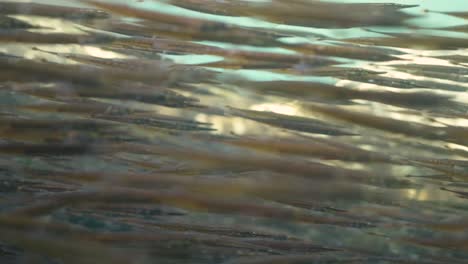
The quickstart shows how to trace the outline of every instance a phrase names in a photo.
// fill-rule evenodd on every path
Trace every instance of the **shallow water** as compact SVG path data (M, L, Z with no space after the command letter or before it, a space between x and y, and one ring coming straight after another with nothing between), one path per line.
M418 6L397 10L363 6L369 17L348 5L349 14L335 12L343 6L320 4L321 13L309 8L319 1L293 0L299 7L282 6L283 0L261 6L253 1L176 0L87 2L83 1L29 1L60 6L96 8L111 15L94 19L77 18L78 10L35 9L27 5L13 11L5 11L5 1L0 1L0 13L36 27L22 30L1 20L0 56L0 233L0 263L21 263L153 263L465 263L466 255L468 140L467 104L468 46L466 19L446 12L468 12L467 1L398 1L394 4ZM214 14L182 8L184 4L199 1L194 9L213 7ZM343 4L370 1L339 1Z

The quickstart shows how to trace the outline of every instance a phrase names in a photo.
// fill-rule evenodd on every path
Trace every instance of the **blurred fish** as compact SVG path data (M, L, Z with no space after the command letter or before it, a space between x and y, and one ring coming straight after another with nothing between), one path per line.
M383 92L367 90L359 90L346 87L342 87L315 82L287 81L267 81L265 82L247 82L243 84L262 93L266 93L288 97L299 97L303 99L318 100L316 99L341 100L361 99L399 106L421 107L425 105L437 106L438 105L450 104L451 96L444 96L426 92L408 92L402 93L387 91ZM379 78L380 76L370 78Z
M438 57L436 58L445 59L453 63L464 63L462 64L468 63L468 56L458 55L447 55L445 56L436 56Z
M454 50L467 47L468 40L464 38L448 37L437 36L431 35L413 34L399 33L390 33L386 32L382 34L390 35L387 37L363 38L349 38L344 41L374 46L378 45L391 47L410 48L420 50L435 50L439 49Z
M66 155L81 155L93 152L92 146L86 144L76 143L48 143L34 144L17 142L0 142L0 153L6 154L27 155L59 155L57 156Z
M81 114L89 116L92 116L100 114L116 115L125 114L144 112L145 111L123 107L117 104L112 104L96 101L83 99L82 98L71 101L52 103L45 103L35 104L21 105L17 108L36 112L55 113L68 113Z
M382 117L369 114L346 110L342 108L333 108L329 106L324 106L324 105L308 103L305 107L313 111L336 119L345 121L364 126L388 131L393 133L404 134L409 136L420 137L428 139L443 140L446 138L446 133L444 129L432 126L402 121L386 117Z
M153 32L151 35L157 35L162 34L174 37L180 37L184 39L205 40L209 40L232 43L256 45L279 45L278 38L282 36L274 33L237 26L227 23L197 18L192 18L155 11L149 11L133 8L127 5L111 4L98 1L81 0L83 2L120 15L133 17L147 20L154 23L149 23L144 26L148 28ZM108 31L113 31L111 27Z
M86 19L107 18L110 16L108 14L100 10L95 9L83 8L70 7L55 5L41 4L37 3L19 2L0 2L0 14L17 15L17 14L28 15L44 16L49 17L54 17L68 19Z
M381 4L337 3L314 1L291 1L286 4L284 2L276 0L271 2L227 1L220 2L209 0L204 1L194 0L187 1L171 0L170 3L186 8L204 12L222 15L257 17L269 21L284 24L303 26L328 28L341 27L351 27L373 25L386 26L404 24L404 20L412 17L400 11L400 9L414 7L416 5Z
M36 27L28 23L18 19L14 18L8 16L0 15L0 25L4 30L21 29L31 29L36 28Z
M114 38L107 35L99 34L93 34L89 35L79 34L55 33L42 33L32 32L20 29L2 29L0 32L0 42L7 43L15 42L30 43L53 44L80 44L103 43L110 42Z
M338 127L334 125L327 124L321 121L314 119L310 118L287 115L279 114L271 112L267 112L250 110L238 109L231 107L230 106L229 111L230 114L254 120L258 122L265 123L274 126L287 129L317 134L321 134L339 136L344 136L355 135L352 133L344 131L346 130L342 127Z
M286 141L282 140L255 138L247 138L219 139L215 138L211 140L221 140L226 143L238 146L242 146L278 153L311 156L317 156L323 159L336 159L348 161L375 162L398 162L398 159L376 152L368 151L351 145L332 143L324 139L317 138L305 140L290 140Z
M363 60L376 61L390 61L397 59L392 54L392 52L384 49L371 48L367 47L363 47L340 45L327 45L305 44L300 44L298 45L289 45L284 48L286 48L300 52L304 54L316 54L320 55Z

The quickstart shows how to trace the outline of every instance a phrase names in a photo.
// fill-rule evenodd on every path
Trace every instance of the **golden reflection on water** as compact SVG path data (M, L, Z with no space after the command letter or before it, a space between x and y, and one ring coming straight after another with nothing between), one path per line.
M49 33L60 33L79 34L84 32L79 29L75 23L71 22L65 21L61 19L48 18L36 16L14 15L13 17L38 27L34 29L29 30L34 32Z
M429 192L425 190L421 190L411 189L406 191L406 194L409 199L415 199L413 200L423 201L428 200Z
M258 111L269 112L293 116L311 117L316 118L321 116L305 110L296 100L272 96L260 95L240 87L235 87L231 90L214 84L200 84L199 86L213 93L215 95L205 95L195 94L202 104L220 108L225 110L227 106ZM214 134L229 135L233 134L239 136L247 135L268 136L282 138L297 137L297 133L273 127L243 118L230 116L228 110L224 116L198 112L192 109L181 110L158 106L151 106L139 105L143 108L150 109L156 113L182 117L188 117L196 121L210 124ZM446 60L438 59L432 56L445 55L468 55L468 49L449 52L431 51L422 51L403 49L407 54L399 56L400 60L378 63L357 63L363 69L374 70L386 72L382 76L407 80L432 81L468 87L468 84L433 78L401 72L392 68L393 65L402 64L424 64L446 66L455 66ZM37 46L43 50L64 53L75 53L110 59L115 58L127 58L129 56L94 46L74 45L23 45L10 44L1 46L0 51L20 55L32 59L45 59L49 61L63 63L77 63L54 55L30 49ZM356 105L348 106L351 109L391 118L398 120L443 127L443 123L468 127L468 119L462 118L436 118L430 121L425 114L405 112L401 108L364 100L353 100ZM62 20L28 16L14 16L14 17L44 28L40 30L33 30L39 32L55 32L77 34L84 33L75 23ZM334 85L365 91L389 91L406 94L407 90L367 83L345 80L338 80ZM420 189L409 189L403 192L407 198L422 201L430 200L437 196L442 196L448 199L451 195L425 187ZM168 55L166 57L177 63L186 64L194 64L219 60L221 57L211 56L189 55L182 56ZM267 79L301 79L301 76L296 76L276 74L269 75L260 71L249 71L248 78ZM454 101L468 103L468 94L459 92L437 91L438 94L454 95ZM468 150L468 148L450 142L446 147ZM342 166L350 168L363 168L362 164L342 164ZM247 71L232 71L233 75L243 76ZM360 145L371 150L378 150L378 147ZM177 91L182 94L188 96L193 94L188 91ZM428 89L412 89L412 91L423 90L432 91ZM353 143L354 139L349 140Z

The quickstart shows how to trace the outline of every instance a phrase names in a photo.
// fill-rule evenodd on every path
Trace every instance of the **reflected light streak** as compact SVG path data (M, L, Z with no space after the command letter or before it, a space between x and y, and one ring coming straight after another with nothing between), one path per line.
M298 115L298 109L293 106L289 105L272 103L265 103L261 104L257 104L250 107L251 110L260 111L264 111L273 112L278 114L291 115Z

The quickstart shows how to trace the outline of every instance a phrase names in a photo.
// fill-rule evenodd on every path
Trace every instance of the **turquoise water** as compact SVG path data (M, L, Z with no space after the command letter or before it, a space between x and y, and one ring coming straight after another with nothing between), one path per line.
M338 30L309 29L301 27L297 27L274 24L249 18L235 18L204 14L188 10L167 4L162 1L147 1L134 5L141 7L156 10L164 11L170 13L212 19L218 21L223 21L247 26L264 27L274 27L282 29L293 29L322 34L335 37L368 36L373 35L360 29ZM441 14L424 12L428 10L440 12L461 11L468 11L468 3L463 0L458 0L450 1L450 5L442 1L434 0L425 1L421 0L419 1L397 1L396 4L415 4L420 6L406 9L405 12L421 16L413 20L411 24L432 28L437 28L465 24L464 20L456 17ZM366 3L389 3L390 1L381 0L379 1L355 0L357 1L338 1L336 2L349 3L357 2Z

